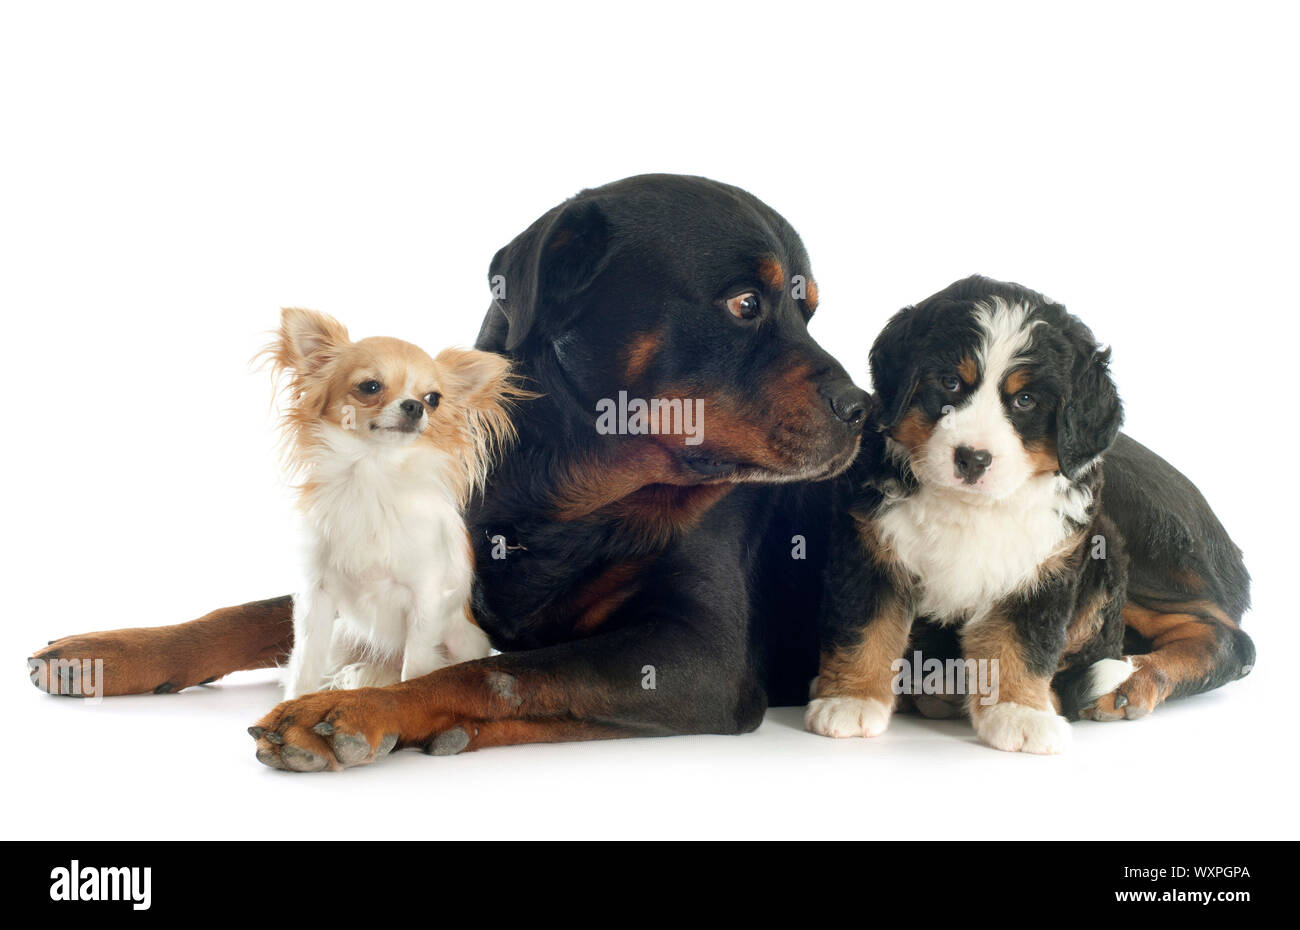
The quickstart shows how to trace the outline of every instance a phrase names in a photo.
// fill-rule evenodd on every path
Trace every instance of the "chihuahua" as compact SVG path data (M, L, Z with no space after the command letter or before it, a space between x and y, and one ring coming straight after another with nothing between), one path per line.
M298 477L300 501L311 536L306 589L294 602L294 642L285 684L288 699L323 689L382 686L422 676L447 665L489 655L488 637L474 624L469 604L474 564L463 512L470 495L481 488L494 457L514 436L508 413L511 401L521 396L503 356L451 347L432 357L416 346L393 338L369 338L353 343L342 325L327 315L304 309L284 309L277 339L265 351L287 398L283 419L286 459Z

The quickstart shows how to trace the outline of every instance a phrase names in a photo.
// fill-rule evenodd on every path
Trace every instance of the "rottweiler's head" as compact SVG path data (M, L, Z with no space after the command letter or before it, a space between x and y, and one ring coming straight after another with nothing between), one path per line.
M879 410L872 418L920 482L955 493L995 500L1006 498L1035 476L1056 476L1077 481L1115 440L1122 420L1121 403L1108 369L1109 350L1100 348L1088 327L1062 306L1027 288L973 275L902 311L891 319L871 349L870 362Z
M495 297L478 339L478 348L508 353L563 413L562 419L594 438L652 444L681 483L814 479L835 474L852 462L872 400L808 334L807 325L817 307L818 293L806 253L796 233L780 215L743 190L699 177L647 174L588 190L548 212L495 256L488 276Z

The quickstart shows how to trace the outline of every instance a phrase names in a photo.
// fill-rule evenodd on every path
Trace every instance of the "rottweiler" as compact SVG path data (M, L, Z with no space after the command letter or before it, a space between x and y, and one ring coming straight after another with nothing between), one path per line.
M466 515L476 558L473 617L501 653L390 687L316 693L281 704L252 728L263 763L289 769L339 768L374 760L378 748L415 746L437 755L509 743L753 730L769 703L803 704L818 658L815 623L831 498L827 481L853 462L872 400L807 332L819 298L808 256L796 232L778 213L742 189L703 178L649 174L584 191L548 212L496 254L488 271L493 297L475 347L508 355L536 398L521 403L513 419L520 438ZM89 656L104 659L104 693L172 692L240 670L277 665L292 648L290 596L225 608L181 626L97 633L58 640L36 656L45 660Z

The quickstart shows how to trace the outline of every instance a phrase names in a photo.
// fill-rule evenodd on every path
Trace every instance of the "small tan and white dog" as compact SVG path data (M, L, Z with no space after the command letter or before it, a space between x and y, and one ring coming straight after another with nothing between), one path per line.
M323 689L381 686L422 676L447 665L489 655L488 637L474 624L469 604L474 563L463 515L469 496L482 485L496 452L514 437L507 408L520 395L503 356L451 347L432 357L413 344L390 338L369 338L353 343L342 325L329 316L305 309L283 309L278 337L265 351L287 396L283 419L288 465L302 480L297 489L311 539L306 586L294 603L294 642L285 684L287 699Z

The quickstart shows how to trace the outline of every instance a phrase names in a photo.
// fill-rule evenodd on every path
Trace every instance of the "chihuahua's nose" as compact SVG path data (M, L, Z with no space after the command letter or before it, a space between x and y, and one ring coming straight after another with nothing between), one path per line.
M412 421L417 421L423 416L423 406L420 401L412 399L406 399L401 402L399 406L404 415Z

